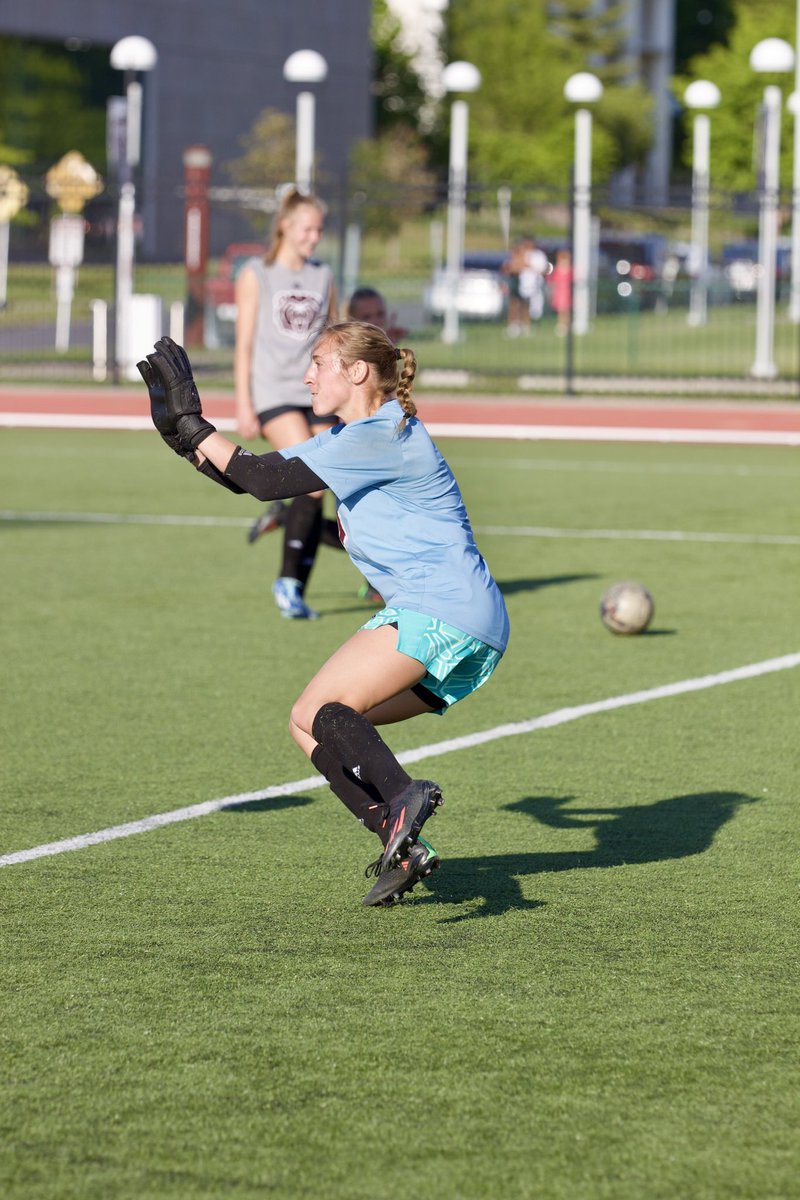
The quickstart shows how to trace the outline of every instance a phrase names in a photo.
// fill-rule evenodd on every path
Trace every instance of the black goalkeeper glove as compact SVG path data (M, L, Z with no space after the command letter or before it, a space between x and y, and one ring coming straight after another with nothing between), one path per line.
M186 458L191 462L195 461L194 451L189 447L183 445L178 435L175 420L167 411L165 384L160 375L146 359L136 364L137 368L147 387L150 401L151 418L163 441L179 456Z
M200 398L193 379L191 365L184 349L168 337L163 337L155 344L155 352L147 356L147 361L164 383L166 413L174 423L174 429L183 446L193 451L217 429L203 418Z

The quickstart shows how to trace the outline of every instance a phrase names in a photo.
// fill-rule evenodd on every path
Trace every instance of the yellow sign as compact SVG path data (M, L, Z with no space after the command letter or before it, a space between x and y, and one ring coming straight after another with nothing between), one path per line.
M8 224L26 204L29 190L13 169L7 166L0 166L0 224Z
M78 151L67 152L46 174L46 191L57 203L64 213L80 213L87 202L103 190L103 180L87 160Z

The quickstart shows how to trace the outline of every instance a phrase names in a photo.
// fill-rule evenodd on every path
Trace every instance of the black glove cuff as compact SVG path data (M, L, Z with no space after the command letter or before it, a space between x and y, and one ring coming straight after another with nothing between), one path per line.
M176 430L181 442L186 446L195 450L207 437L216 432L216 428L208 422L201 416L193 414L185 414L176 419Z

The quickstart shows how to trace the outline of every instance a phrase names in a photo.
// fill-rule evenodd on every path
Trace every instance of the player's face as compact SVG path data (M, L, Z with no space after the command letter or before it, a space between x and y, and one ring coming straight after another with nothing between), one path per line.
M314 348L309 366L304 377L304 382L310 389L313 410L316 416L330 416L336 414L341 414L352 394L352 386L346 368L330 343L322 339Z
M310 257L322 237L323 229L323 218L316 206L311 204L300 204L282 223L283 236L287 245L304 258Z

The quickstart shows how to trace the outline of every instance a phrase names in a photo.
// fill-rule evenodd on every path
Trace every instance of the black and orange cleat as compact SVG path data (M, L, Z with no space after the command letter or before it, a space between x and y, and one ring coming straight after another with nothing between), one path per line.
M390 802L388 820L389 833L382 860L384 872L394 865L396 861L406 856L408 850L416 843L423 825L444 801L438 784L431 781L414 780L396 797Z
M364 906L391 906L395 904L420 881L428 877L440 864L439 856L433 847L422 838L418 838L405 857L396 865L385 871L382 866L382 857L378 859L366 869L365 875L376 874L378 879L362 901Z

